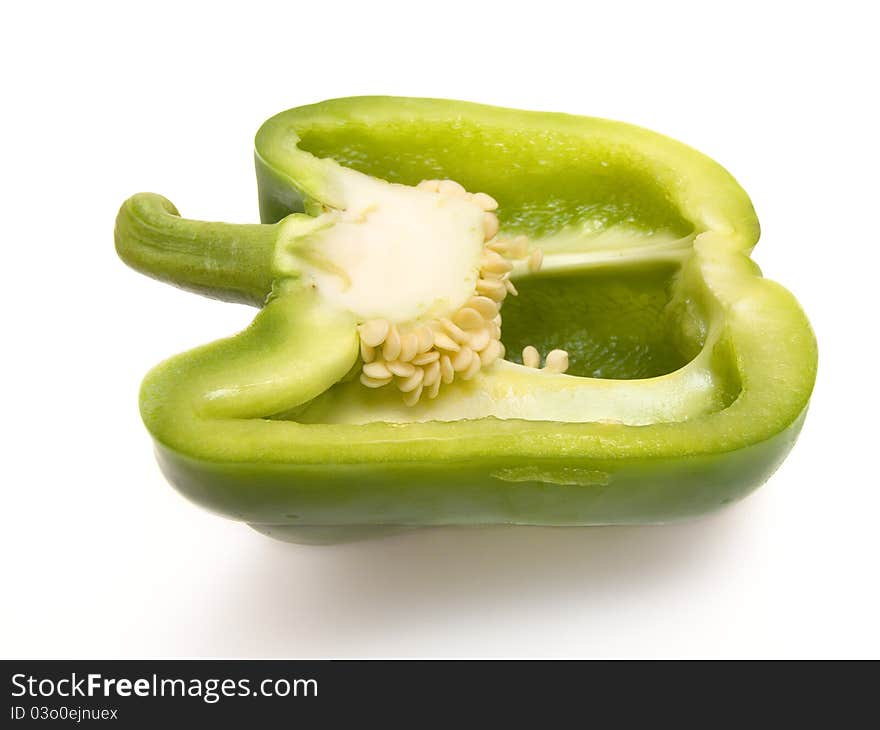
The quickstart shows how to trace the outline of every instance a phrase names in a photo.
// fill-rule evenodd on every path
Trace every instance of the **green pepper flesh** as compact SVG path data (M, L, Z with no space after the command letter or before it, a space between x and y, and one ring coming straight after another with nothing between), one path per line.
M678 142L630 125L567 115L517 111L451 101L370 97L335 100L284 112L268 121L256 136L256 158L262 225L242 226L186 221L160 196L136 196L124 204L117 222L117 249L127 262L151 275L215 297L266 304L245 333L172 358L153 370L144 381L140 406L166 476L181 492L204 506L284 539L312 541L347 539L401 527L498 524L576 525L663 522L698 515L740 498L768 479L793 445L805 416L816 372L817 347L807 319L791 293L762 277L749 255L759 235L757 219L746 194L721 166ZM505 302L502 336L513 362L524 343L569 349L572 374L554 379L504 363L486 376L506 387L518 377L564 404L542 417L539 403L525 417L485 415L466 386L449 394L446 420L431 420L431 409L406 411L387 393L365 390L347 376L357 362L356 321L324 307L302 283L279 268L278 252L289 236L342 194L334 176L339 165L385 180L412 185L425 178L450 178L498 199L502 233L525 233L551 264L538 274L520 273L520 298ZM585 405L565 406L561 387L578 387Z

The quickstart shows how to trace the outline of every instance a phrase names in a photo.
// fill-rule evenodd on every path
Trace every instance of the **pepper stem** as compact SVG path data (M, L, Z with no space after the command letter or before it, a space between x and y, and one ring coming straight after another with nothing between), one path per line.
M117 253L129 266L152 277L184 289L222 300L240 302L262 306L271 290L273 278L272 264L278 226L273 224L235 224L199 221L182 218L173 204L161 195L150 193L138 193L124 202L116 219L115 240Z

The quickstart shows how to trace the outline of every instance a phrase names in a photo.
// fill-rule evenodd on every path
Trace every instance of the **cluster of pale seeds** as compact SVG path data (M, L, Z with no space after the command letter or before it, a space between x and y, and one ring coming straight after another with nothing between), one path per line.
M360 352L363 363L360 382L368 387L379 388L394 382L403 395L404 404L415 405L424 393L430 399L437 398L441 384L450 384L457 378L469 380L505 354L501 340L501 304L508 294L516 296L517 292L509 277L513 266L510 260L528 258L528 268L533 271L540 270L543 255L539 249L528 254L527 240L523 235L510 240L497 237L499 223L495 212L499 204L486 193L469 193L459 184L450 180L426 180L418 184L419 189L464 197L483 208L484 248L474 294L461 308L449 316L410 326L394 324L384 319L369 320L359 326Z

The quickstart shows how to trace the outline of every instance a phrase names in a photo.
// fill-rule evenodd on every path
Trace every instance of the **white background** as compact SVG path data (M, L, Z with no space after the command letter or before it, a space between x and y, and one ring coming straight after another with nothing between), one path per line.
M5 657L263 656L304 657L418 656L757 657L880 656L878 582L880 502L877 473L878 168L877 47L867 3L457 3L245 3L232 12L219 3L16 3L2 11L3 110L0 114L3 438L0 652ZM691 524L648 528L443 530L345 546L307 547L277 543L188 503L162 480L136 409L139 380L157 360L245 327L254 312L190 295L135 274L114 257L111 226L121 200L142 189L164 193L189 217L235 221L257 220L251 143L258 124L279 110L332 97L368 93L434 96L622 119L664 132L697 147L727 166L752 196L764 228L755 256L765 272L795 292L814 324L820 347L820 373L801 441L773 479L743 503Z

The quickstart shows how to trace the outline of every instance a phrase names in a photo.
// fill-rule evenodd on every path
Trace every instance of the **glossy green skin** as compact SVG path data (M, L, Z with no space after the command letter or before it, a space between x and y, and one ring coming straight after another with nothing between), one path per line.
M815 376L817 355L814 335L796 300L780 286L763 278L748 256L758 237L758 224L748 198L729 174L709 159L671 139L629 125L583 117L509 110L451 101L370 97L335 100L284 112L265 123L256 140L262 226L238 226L184 221L162 197L143 193L124 203L117 222L117 251L130 265L156 277L214 297L257 303L272 294L248 331L173 358L154 369L144 381L141 400L143 419L154 438L161 467L172 484L197 503L284 540L323 542L360 538L403 527L499 524L581 525L665 522L702 514L743 497L767 479L787 455L803 423ZM277 417L325 391L349 373L358 360L354 322L348 315L327 313L313 295L277 270L272 254L285 217L333 199L320 171L295 150L299 147L393 182L415 183L424 178L449 177L499 199L502 231L540 236L585 219L605 228L623 224L695 238L676 283L684 353L694 356L708 335L695 333L703 321L736 389L718 410L682 421L647 425L483 419L428 423L310 424ZM650 377L647 369L621 377ZM320 330L320 343L308 335Z

